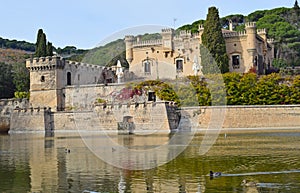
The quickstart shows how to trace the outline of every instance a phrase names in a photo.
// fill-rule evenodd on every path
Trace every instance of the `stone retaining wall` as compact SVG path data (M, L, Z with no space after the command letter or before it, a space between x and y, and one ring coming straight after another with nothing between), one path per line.
M200 107L199 122L201 128L206 128L211 120L211 116L213 111L217 111L225 108L225 115L224 119L223 128L300 128L300 105L270 105L268 106L237 106L215 107Z

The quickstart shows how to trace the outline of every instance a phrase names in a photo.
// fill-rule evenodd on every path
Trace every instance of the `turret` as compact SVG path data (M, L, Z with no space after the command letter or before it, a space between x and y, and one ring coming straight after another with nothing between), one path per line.
M256 23L254 22L249 22L245 24L245 27L247 35L247 40L248 50L255 50L256 48L255 41L256 43Z
M233 24L232 20L229 20L229 30L232 31L233 31Z
M173 43L174 29L168 28L166 29L162 29L162 34L161 32L163 44L164 51L172 51L173 49Z
M126 52L126 60L130 63L132 62L133 58L133 48L134 36L128 35L129 36L125 36L125 40Z

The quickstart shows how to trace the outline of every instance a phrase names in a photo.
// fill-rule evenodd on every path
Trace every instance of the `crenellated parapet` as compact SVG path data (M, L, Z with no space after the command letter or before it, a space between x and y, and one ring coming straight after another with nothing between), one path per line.
M192 35L191 30L183 30L179 32L179 35L182 37L191 37Z
M247 35L246 31L237 31L239 32L234 31L228 32L227 31L222 33L224 35L222 36L226 38L235 37L239 37L246 36Z
M93 70L94 69L98 69L96 70L100 69L104 69L104 67L102 66L90 64L78 62L66 60L65 63L65 65L73 65L77 68L81 67L82 68L89 68Z
M65 65L65 59L59 56L48 56L46 57L42 57L38 58L28 59L26 61L26 65L27 69L31 70L32 71L44 70L59 69L63 69Z
M77 68L80 67L84 68L99 69L103 69L104 67L98 65L94 65L90 64L77 62L73 61L66 60L62 57L58 56L46 56L48 57L44 57L29 59L26 60L26 67L31 71L38 71L49 70L60 69L64 69L66 65L73 65Z
M274 39L272 37L271 39L267 39L267 42L270 44L274 44Z
M173 33L174 31L174 29L170 28L165 28L161 30L163 34L164 33Z
M204 25L202 24L198 26L198 30L201 31L205 30L204 29Z
M125 41L133 41L134 40L134 36L132 35L126 35L125 37Z
M50 113L51 112L51 108L49 107L36 107L22 108L16 107L13 111L14 113L26 115L25 114L31 115L36 114Z
M145 41L133 42L133 45L131 46L135 47L139 47L154 46L158 46L162 45L162 40L160 39L156 39L158 40L149 40Z
M245 28L256 28L256 22L248 22L246 23L245 24Z
M257 29L257 33L260 35L261 34L266 34L267 32L265 28L263 29Z

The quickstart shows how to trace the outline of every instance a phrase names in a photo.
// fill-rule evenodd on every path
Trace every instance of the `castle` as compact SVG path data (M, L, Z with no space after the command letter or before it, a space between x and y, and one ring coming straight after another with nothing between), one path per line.
M161 39L145 41L140 41L140 36L125 36L126 52L126 58L130 65L129 72L124 72L123 77L123 81L132 79L134 75L140 78L149 79L173 79L191 75L201 75L201 57L199 49L201 42L201 37L204 29L203 26L199 26L199 33L193 34L189 31L181 31L176 36L173 29L162 29L161 35ZM76 62L68 61L58 56L27 59L26 66L30 72L30 105L33 107L50 107L56 111L62 111L68 108L73 108L74 104L71 99L74 91L74 87L80 86L83 91L84 84L94 88L98 88L96 93L104 93L99 86L104 84L117 82L116 70L94 65ZM263 74L270 66L274 57L274 47L271 40L267 40L266 29L261 29L257 30L255 22L246 23L244 32L237 32L232 30L232 24L230 21L229 30L221 30L225 39L227 53L229 57L229 68L231 72L238 72L243 73L248 72L251 68L255 68L259 74ZM87 93L82 100L87 100L91 94Z
M136 39L132 34L125 37L126 51L126 58L130 66L129 70L138 75L148 79L172 79L184 76L201 74L201 57L199 47L202 42L201 36L202 36L204 30L203 26L199 26L199 32L194 34L189 31L180 31L178 35L175 35L175 31L172 29L162 29L161 34L161 39L142 41L139 35ZM222 29L222 33L225 40L227 54L229 58L229 66L230 72L236 72L243 73L247 72L252 68L256 69L258 74L264 74L266 70L270 67L274 58L274 48L273 41L267 39L267 34L265 29L257 29L255 22L245 23L245 31L241 32L233 31L233 26L231 20L229 23L229 30Z

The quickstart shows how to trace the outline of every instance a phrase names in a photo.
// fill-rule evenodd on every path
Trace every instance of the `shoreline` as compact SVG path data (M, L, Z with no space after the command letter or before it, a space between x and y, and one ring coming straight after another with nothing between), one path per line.
M300 133L300 127L280 127L276 128L223 128L220 130L209 130L205 129L189 131L169 132L163 131L165 130L158 131L152 132L154 131L140 131L134 134L133 135L133 136L146 135L155 135L166 134L185 133L190 133L195 135L200 134L204 134L208 131L214 131L210 134L216 134L221 135L219 134L238 133L259 133L257 132L266 133L288 132L293 132ZM115 135L113 134L120 135L128 135L130 134L118 133L117 129L116 131L110 130L101 130L97 131L91 130L92 131L84 130L60 130L53 132L53 136L57 136L56 135L60 136L60 134L76 134L79 136L82 134L87 134L94 133L92 134ZM5 134L11 135L24 134L40 134L42 135L47 134L43 131L18 131L14 132L8 132L10 133L0 132L0 134L6 135Z

